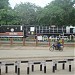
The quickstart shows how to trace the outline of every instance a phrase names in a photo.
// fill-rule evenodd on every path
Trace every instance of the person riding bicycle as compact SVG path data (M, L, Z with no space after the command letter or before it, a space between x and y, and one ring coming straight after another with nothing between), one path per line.
M61 49L62 44L59 42L58 42L56 47L58 48L56 49Z
M57 49L60 49L58 50L62 49L63 44L62 43L62 39L59 38L57 44Z
M54 42L52 46L53 46L53 49L60 50L62 46L63 46L61 41L60 40L62 39L58 39L58 40Z
M55 42L52 44L53 49L56 49L57 43L57 41L53 41Z

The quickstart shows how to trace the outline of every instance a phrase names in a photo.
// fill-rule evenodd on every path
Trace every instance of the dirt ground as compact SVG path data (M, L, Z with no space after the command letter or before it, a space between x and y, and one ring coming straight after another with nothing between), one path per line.
M0 46L0 59L3 58L12 58L19 57L17 58L24 57L57 57L58 59L62 57L60 56L68 56L66 57L71 56L69 57L74 56L75 58L75 47L64 47L64 50L62 51L52 51L54 52L49 51L49 47L32 47L18 46L13 46L15 47L11 46L13 47L7 46ZM53 63L51 62L47 63L46 65L47 69L47 73L43 73L45 72L43 71L38 70L40 69L39 65L35 65L34 73L33 71L32 73L30 69L30 74L28 75L75 75L75 61L74 61L70 64L72 64L72 72L69 72L68 69L68 63L66 63L66 65L65 70L62 70L62 64L60 64L62 63L58 64L58 68L54 74L52 71L52 67ZM18 74L15 74L14 70L14 66L9 66L9 72L6 74L5 72L5 68L3 65L2 70L2 75L16 75ZM19 75L27 75L27 68L28 64L22 64L20 65L21 69L21 74Z

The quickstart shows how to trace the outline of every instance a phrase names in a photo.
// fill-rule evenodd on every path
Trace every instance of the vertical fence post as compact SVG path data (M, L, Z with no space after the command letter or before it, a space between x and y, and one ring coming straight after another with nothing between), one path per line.
M27 73L28 75L29 73L29 63L28 61Z
M53 70L52 70L54 74L55 72L55 62L53 62Z
M37 36L36 34L36 47L38 45L38 41Z
M20 61L17 62L17 68L18 66L17 71L17 75L20 75Z
M9 66L5 65L5 70L6 72L4 73L8 73L8 67Z
M15 73L17 73L17 62L15 62Z
M64 39L63 37L62 42L63 48L64 46Z
M65 67L65 63L62 64L62 68L64 71Z
M0 39L0 47L1 45L1 37Z
M27 74L29 74L29 65L27 68Z
M25 37L23 37L23 46L25 46Z
M57 63L55 63L55 70L57 70Z
M42 64L41 67L41 69L43 64L44 66L44 73L46 73L46 61L42 61L41 64Z
M46 63L44 66L44 73L46 73Z
M49 41L48 46L50 46L50 38L48 38L48 43Z
M1 75L1 62L0 64L0 75Z
M12 47L13 42L13 38L11 36L10 40L10 44Z
M32 64L32 73L34 70L34 64Z
M40 64L40 71L42 71L42 64Z
M69 61L69 72L71 72L71 61Z

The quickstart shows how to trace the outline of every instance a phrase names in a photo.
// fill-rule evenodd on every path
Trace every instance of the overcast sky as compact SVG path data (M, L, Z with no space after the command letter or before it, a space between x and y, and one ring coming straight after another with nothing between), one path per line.
M24 3L25 2L29 2L34 3L39 6L44 7L45 6L53 0L9 0L9 2L12 8L17 4L15 3L20 4L18 3L23 2Z

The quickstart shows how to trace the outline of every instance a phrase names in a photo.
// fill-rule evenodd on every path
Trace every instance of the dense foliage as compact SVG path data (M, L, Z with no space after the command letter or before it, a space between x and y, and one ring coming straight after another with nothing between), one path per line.
M72 25L75 26L75 0L54 0L43 8L40 7L35 5L36 4L28 3L24 3L16 4L16 5L13 10L12 7L11 9L9 2L9 0L0 0L0 24L3 25L10 25L14 24L15 25L24 24L29 25L27 24L32 25L59 25L57 26L66 25L64 26L68 25Z

